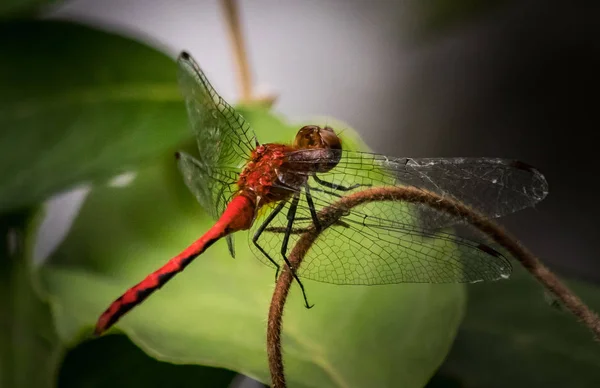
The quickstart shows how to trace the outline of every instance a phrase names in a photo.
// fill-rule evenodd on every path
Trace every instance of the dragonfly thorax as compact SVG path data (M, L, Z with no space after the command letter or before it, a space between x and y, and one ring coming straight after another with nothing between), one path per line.
M271 143L261 145L254 150L250 160L246 165L240 175L238 182L238 187L240 192L244 192L246 196L254 197L259 207L266 204L286 199L293 193L285 186L294 183L290 181L285 183L280 180L283 172L287 154L293 150L291 146L280 144ZM300 175L295 178L301 180L301 182L295 182L294 187L303 185L308 177Z
M265 204L287 199L294 191L302 188L306 183L310 175L319 172L326 172L334 168L339 162L341 155L337 150L341 150L341 140L330 127L321 127L313 125L301 127L296 136L292 146L274 143L260 145L252 152L251 157L239 177L238 186L240 192L244 192L246 196L253 196L259 207Z

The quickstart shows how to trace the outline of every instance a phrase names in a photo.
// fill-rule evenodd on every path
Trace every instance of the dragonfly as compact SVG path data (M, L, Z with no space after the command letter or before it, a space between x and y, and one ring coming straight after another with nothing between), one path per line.
M481 236L459 234L456 229L467 224L467 220L458 215L450 215L424 205L394 201L373 201L350 209L330 225L323 225L319 217L319 210L332 205L345 195L377 187L409 187L433 193L462 203L492 219L535 205L548 194L548 185L543 175L535 168L523 162L496 158L420 158L394 157L346 149L340 136L329 126L303 125L291 143L259 143L250 125L215 90L191 55L184 51L178 57L178 80L185 101L191 128L196 138L198 157L182 152L176 153L177 164L185 183L201 205L216 221L205 234L113 302L97 321L95 334L100 335L117 322L121 317L184 269L198 256L220 239L225 237L231 257L235 257L233 233L249 229L249 245L259 260L275 269L276 280L282 266L287 266L302 291L306 307L311 308L301 278L334 284L369 285L408 283L470 283L508 278L513 270L508 257L493 247ZM320 228L321 233L297 268L289 262L290 251L305 229Z

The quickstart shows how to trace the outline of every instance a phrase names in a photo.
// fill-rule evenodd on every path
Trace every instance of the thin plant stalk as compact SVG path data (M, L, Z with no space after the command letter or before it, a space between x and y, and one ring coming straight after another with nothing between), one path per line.
M238 83L241 95L239 99L243 102L249 102L253 100L252 83L252 78L250 68L240 18L239 8L236 0L222 0L222 4L225 15L228 33L232 47Z

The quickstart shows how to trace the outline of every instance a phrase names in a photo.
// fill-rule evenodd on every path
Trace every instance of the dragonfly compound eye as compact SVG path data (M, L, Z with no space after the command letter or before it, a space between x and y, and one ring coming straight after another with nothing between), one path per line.
M340 139L334 131L329 127L322 128L314 125L309 125L301 128L298 132L294 140L293 147L299 150L323 150L332 152L320 153L317 157L316 153L314 156L322 160L322 162L312 165L313 172L326 172L334 168L339 162L341 155L339 151L342 148Z
M326 144L326 147L331 149L338 150L342 150L341 140L337 134L333 130L331 127L325 127L320 131L320 135L324 144Z
M294 148L322 148L322 144L319 135L320 127L312 125L308 125L301 128L298 132L294 140L293 144Z
M321 127L313 125L303 126L298 132L293 143L294 148L318 148L337 149L341 149L341 140L335 133L332 128L328 127L321 128Z

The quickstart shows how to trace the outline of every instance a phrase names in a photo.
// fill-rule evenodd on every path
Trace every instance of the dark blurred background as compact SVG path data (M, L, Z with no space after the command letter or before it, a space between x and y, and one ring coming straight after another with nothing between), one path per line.
M342 120L357 130L374 151L396 156L489 156L520 159L541 169L550 183L550 195L535 209L528 209L501 221L547 263L565 275L600 281L597 240L596 143L600 58L600 7L594 3L554 1L439 1L369 2L329 1L278 2L254 1L239 4L257 90L280 95L275 108L293 120L325 115ZM198 60L226 99L234 101L237 96L232 55L218 1L116 0L83 0L68 2L50 14L52 18L76 20L164 46L174 57L182 48L190 51Z

